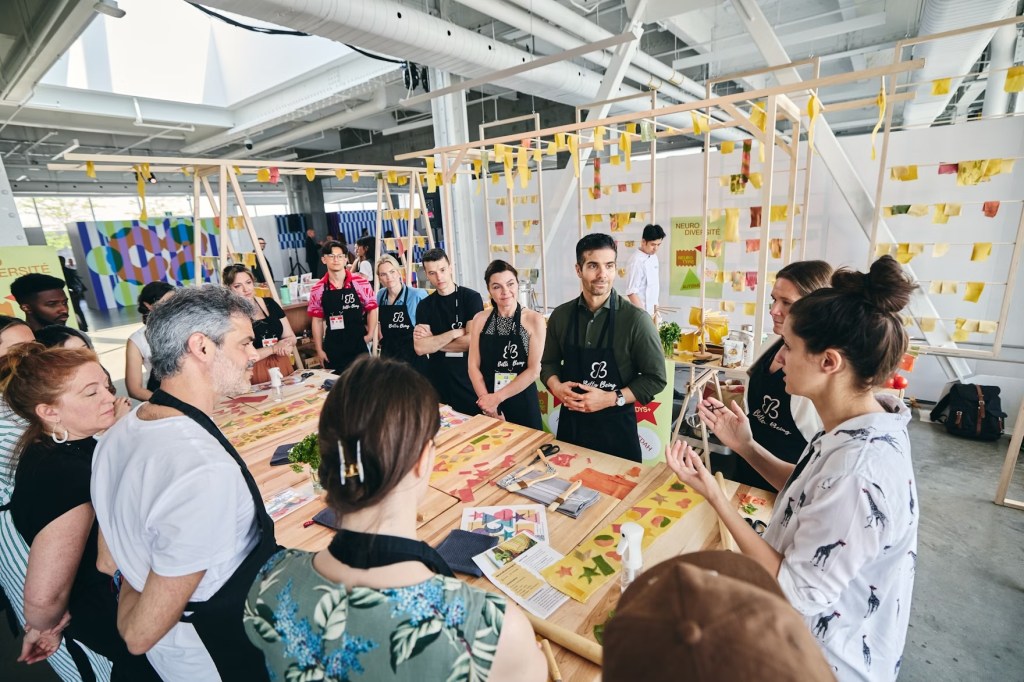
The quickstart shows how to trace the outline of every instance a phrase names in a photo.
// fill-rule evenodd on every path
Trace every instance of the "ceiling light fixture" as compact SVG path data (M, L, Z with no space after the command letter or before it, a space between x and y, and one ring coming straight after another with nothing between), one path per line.
M120 8L116 0L97 0L93 6L93 9L97 12L118 19L123 18L126 14L125 10Z

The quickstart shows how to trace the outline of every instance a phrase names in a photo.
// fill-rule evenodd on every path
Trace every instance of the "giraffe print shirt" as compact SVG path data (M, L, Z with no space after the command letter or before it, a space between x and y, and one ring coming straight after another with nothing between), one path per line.
M908 626L916 560L918 519L917 496L907 431L911 411L893 396L881 395L876 398L887 412L864 415L841 424L830 432L819 432L809 443L792 477L778 496L764 539L784 556L778 577L781 587L819 641L839 680L893 680L898 672Z

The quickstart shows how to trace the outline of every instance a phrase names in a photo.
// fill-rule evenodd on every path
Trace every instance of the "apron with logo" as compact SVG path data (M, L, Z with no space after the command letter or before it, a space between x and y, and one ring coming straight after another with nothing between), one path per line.
M527 367L527 354L522 336L521 319L522 308L518 304L513 317L512 328L508 335L501 335L497 327L496 312L494 308L484 326L485 330L494 322L495 335L480 334L480 369L489 392L493 393L511 383ZM536 383L531 383L524 390L502 402L496 410L510 422L539 430L543 428L540 412Z

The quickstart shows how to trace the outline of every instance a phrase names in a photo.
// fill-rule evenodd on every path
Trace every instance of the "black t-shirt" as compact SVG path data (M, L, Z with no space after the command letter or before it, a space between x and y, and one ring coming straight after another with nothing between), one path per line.
M484 309L480 293L459 285L454 292L446 296L439 295L436 291L418 304L416 315L417 324L428 324L435 336L457 328L466 328L475 315ZM442 401L459 411L469 414L477 414L476 395L468 376L468 351L457 357L446 356L444 350L430 355L430 377Z
M253 274L257 283L266 284L266 280L264 278L262 269L256 266L253 270ZM268 260L267 265L267 269L270 275L271 284L273 284L275 280L271 265Z
M11 515L16 528L30 547L45 527L72 509L91 501L90 486L92 460L97 441L91 438L59 444L52 443L46 435L43 440L29 445L19 457L11 503ZM111 589L110 577L96 569L98 525L94 519L89 533L71 590L68 609L72 617L67 634L114 661L116 667L129 673L128 679L158 679L143 656L131 656L116 630L116 598Z
M275 300L269 297L261 298L267 310L267 316L262 319L253 320L252 324L254 333L254 339L253 344L255 348L263 348L263 339L275 338L280 340L283 333L283 326L280 320L286 317L285 313Z

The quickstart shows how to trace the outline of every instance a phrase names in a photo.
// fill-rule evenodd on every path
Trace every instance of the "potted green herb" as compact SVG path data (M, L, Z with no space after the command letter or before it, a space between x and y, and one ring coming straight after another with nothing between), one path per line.
M667 358L671 358L674 354L675 345L681 336L682 331L679 325L674 322L666 322L659 325L659 333L664 353Z
M303 465L309 465L310 475L316 493L323 493L319 478L320 455L318 437L318 433L314 432L308 435L289 449L288 456L292 470L300 474L303 470Z

